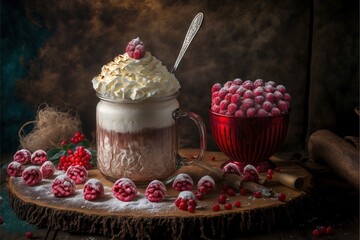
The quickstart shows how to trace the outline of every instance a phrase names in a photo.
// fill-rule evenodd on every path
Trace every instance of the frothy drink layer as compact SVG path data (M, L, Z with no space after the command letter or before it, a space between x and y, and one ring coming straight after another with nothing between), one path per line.
M107 131L113 131L117 133L135 133L143 131L145 129L162 128L171 126L175 122L172 116L172 112L179 108L179 103L175 98L167 101L148 101L137 103L121 103L104 101L100 101L97 106L97 122L98 126Z
M98 168L104 176L110 180L115 181L120 178L126 177L131 179L135 182L147 182L155 179L162 180L167 178L173 174L176 168L175 161L177 145L176 128L175 124L170 126L161 128L148 129L135 133L120 133L113 131L109 131L98 125L97 130Z

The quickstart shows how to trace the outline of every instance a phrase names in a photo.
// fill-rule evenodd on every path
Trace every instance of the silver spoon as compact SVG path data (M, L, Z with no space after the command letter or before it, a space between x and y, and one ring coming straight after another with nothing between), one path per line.
M199 12L194 18L191 23L188 30L186 35L181 49L176 60L172 70L171 69L171 73L175 73L176 70L186 51L188 47L192 41L199 29L202 23L203 19L204 16L202 12Z

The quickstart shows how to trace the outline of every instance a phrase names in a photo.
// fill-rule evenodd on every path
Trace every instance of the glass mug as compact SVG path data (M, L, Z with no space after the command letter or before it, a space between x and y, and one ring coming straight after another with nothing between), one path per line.
M177 98L178 93L165 97L153 98L142 101L120 100L110 99L98 94L100 100L96 108L96 131L97 153L97 161L98 169L106 179L113 181L124 177L129 178L137 184L146 184L155 179L167 182L171 180L177 169L184 165L194 164L203 158L206 148L207 139L205 125L200 116L191 112L184 112L179 109L179 105ZM178 154L178 140L177 119L184 117L192 119L198 127L200 136L200 151L198 156L194 159L189 159L182 157Z

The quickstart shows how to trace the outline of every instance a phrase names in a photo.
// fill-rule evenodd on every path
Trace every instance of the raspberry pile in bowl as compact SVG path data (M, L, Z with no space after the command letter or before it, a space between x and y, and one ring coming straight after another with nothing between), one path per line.
M212 87L212 95L211 110L216 113L229 116L244 117L252 117L275 116L283 114L288 112L291 100L291 95L286 92L285 86L276 84L274 81L268 81L266 82L261 79L254 80L254 82L250 80L242 81L239 77L231 81L226 82L223 86L219 83L215 83Z
M238 78L221 85L217 83L212 86L212 99L211 108L209 112L211 132L215 142L221 151L230 158L230 161L257 166L266 163L270 156L274 154L284 142L287 132L289 120L289 112L291 96L286 90L285 86L276 83L272 81L264 82L261 78L254 81L249 80L243 81Z

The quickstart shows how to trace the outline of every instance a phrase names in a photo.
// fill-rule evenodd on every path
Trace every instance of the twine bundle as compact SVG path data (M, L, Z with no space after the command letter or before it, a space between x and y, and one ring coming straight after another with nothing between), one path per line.
M81 122L78 116L70 113L70 111L64 112L58 110L52 107L46 106L41 109L39 108L37 112L36 120L27 122L21 127L18 133L21 147L29 150L33 152L34 151L40 149L47 151L48 149L59 147L61 141L66 140L73 136L76 132L80 130ZM27 126L31 124L35 126L27 135L24 128Z

